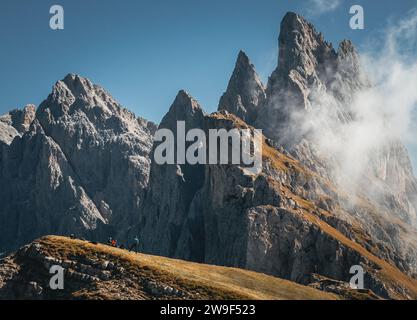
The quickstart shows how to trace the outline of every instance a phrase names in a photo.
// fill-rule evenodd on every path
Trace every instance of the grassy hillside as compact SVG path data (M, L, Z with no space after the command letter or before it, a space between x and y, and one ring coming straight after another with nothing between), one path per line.
M72 299L179 299L294 299L340 299L336 295L287 281L262 274L240 269L200 264L162 257L135 253L101 244L94 244L86 241L76 240L58 236L48 236L36 241L35 245L41 250L43 256L51 257L64 264L76 260L79 264L94 263L112 262L120 272L113 272L108 279L86 282L69 279L65 276L66 286L64 292L43 290L43 298ZM27 282L48 283L50 276L38 260L31 260L30 255L19 252L0 263L0 270L17 270L13 286L20 286ZM182 293L174 296L167 293L163 290L157 293L149 286L150 282L154 287L167 287ZM0 271L0 297L5 297L4 288L12 287L1 280L2 275ZM79 268L74 265L70 268Z

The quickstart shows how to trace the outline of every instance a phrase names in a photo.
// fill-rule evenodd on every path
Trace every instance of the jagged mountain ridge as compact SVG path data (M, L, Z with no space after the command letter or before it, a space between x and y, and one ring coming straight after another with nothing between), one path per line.
M315 134L332 136L336 134L333 127L323 131L322 127L335 126L337 130L355 120L356 115L350 105L357 95L372 86L362 68L358 53L351 41L345 40L341 42L337 51L326 41L321 33L317 32L313 25L297 14L290 12L283 18L279 38L279 51L278 66L269 79L263 102L257 105L256 121L248 123L264 131L265 135L282 145L293 155L311 169L332 180L346 180L350 177L340 174L344 169L333 154L328 154L319 148ZM394 137L368 154L363 154L362 158L371 157L362 173L366 177L355 182L355 188L375 201L385 203L387 209L393 210L393 216L399 217L406 222L415 226L417 222L416 209L417 180L414 175L409 156L405 146ZM242 85L238 87L228 87L224 95L228 98L229 104L225 106L221 99L218 110L227 110L240 117L238 98L248 89ZM247 58L246 67L252 71L245 74L240 71L241 59L240 55L230 82L237 83L256 82L257 76L254 67ZM315 126L310 127L310 122L317 119L317 112L321 118ZM321 110L319 105L328 103L331 99L331 106ZM322 118L320 112L327 113ZM236 80L236 74L241 77ZM318 129L318 133L313 131Z
M123 108L102 88L91 83L88 79L70 74L54 85L52 92L36 111L36 117L32 117L30 127L26 122L25 132L17 134L11 142L2 146L0 179L1 185L10 187L0 189L0 218L2 229L0 236L1 251L15 248L40 236L51 233L70 234L103 240L109 234L125 233L137 218L137 214L147 182L150 163L148 155L152 146L152 137L156 126ZM9 129L14 128L10 122Z
M141 251L207 263L247 268L306 284L311 283L311 273L318 273L330 278L345 281L349 279L348 265L361 264L369 272L367 282L379 296L393 298L406 292L413 295L413 279L405 280L404 286L410 281L411 287L396 292L397 286L385 281L374 268L384 260L400 269L394 272L399 278L402 271L411 275L416 271L413 267L416 249L416 242L404 247L403 239L413 233L400 219L395 224L383 218L383 209L365 199L360 199L361 203L352 208L349 207L349 195L338 192L331 182L321 177L287 154L268 145L265 138L262 175L248 176L240 166L208 165L199 168L202 172L187 175L187 165L151 166L150 181L140 227ZM228 129L248 126L238 118L224 111L205 116L199 128L223 128ZM202 110L198 110L194 100L188 95L188 105L194 104L194 115L201 119ZM187 185L193 186L193 192L186 197L175 190L185 190ZM391 228L395 235L383 233L384 239L380 240L375 234ZM170 118L182 113L171 108L166 118ZM358 215L368 216L368 223L364 228ZM187 108L174 103L173 107L183 110ZM195 124L195 119L190 113L189 121ZM161 199L158 194L165 195Z
M326 102L321 97L334 99L332 105L322 112L331 112L330 121L334 118L341 124L352 121L355 116L350 106L356 94L372 86L362 69L359 56L351 41L345 40L340 43L338 51L325 41L323 35L315 30L314 26L300 16L289 12L282 21L279 42L280 48L278 66L269 79L267 90L267 101L260 109L259 121L255 125L265 130L266 135L284 145L289 151L306 164L329 174L339 163L323 166L322 154L317 154L314 140L310 139L309 133L302 130L303 122L293 118L305 117L311 110ZM394 139L379 147L372 155L363 174L368 176L368 181L360 181L365 187L360 187L361 193L366 193L368 197L375 198L377 202L384 198L388 208L394 211L394 215L411 224L416 225L416 191L417 181L414 175L406 149L400 140ZM367 190L372 189L368 183L370 180L372 185L385 184L375 196ZM279 132L281 126L285 132ZM330 129L326 134L333 134ZM329 177L336 180L334 175ZM333 170L340 171L344 168Z
M236 166L207 166L199 169L198 177L204 176L203 182L194 175L182 174L190 169L186 165L151 168L151 178L141 225L142 249L160 254L209 263L238 266L264 272L304 283L311 281L308 276L315 272L346 282L349 277L346 267L356 263L363 264L369 273L368 284L381 296L394 297L393 287L380 279L369 261L369 254L388 262L413 278L416 273L416 231L407 225L413 217L412 208L391 200L386 202L370 197L364 192L352 196L331 182L331 163L314 153L314 146L306 135L294 134L290 121L292 107L299 112L309 112L313 106L310 99L320 93L333 95L337 103L335 117L342 122L350 121L352 116L347 106L355 92L367 88L370 84L360 69L358 54L350 41L343 41L336 52L312 26L301 17L293 13L287 13L281 25L279 63L265 90L247 56L240 51L228 88L219 102L219 110L230 111L258 128L262 128L267 136L285 147L264 148L270 151L264 157L263 174L253 179L247 176ZM226 112L207 115L190 95L182 95L182 100L177 98L165 118L172 124L180 120L203 129L246 126ZM381 150L382 163L409 170L408 161L407 152L395 153L398 161ZM187 184L195 187L188 198L173 191L184 189ZM378 186L392 197L396 197L384 182ZM344 241L345 236L362 246L360 250ZM369 175L369 183L376 184L382 181L377 176ZM407 179L413 186L415 179L410 171ZM173 195L160 201L156 194ZM188 105L193 105L192 112L185 114ZM317 240L316 227L324 239ZM248 116L248 110L256 110L257 114ZM391 175L395 176L395 170L386 169ZM276 136L276 127L283 130ZM330 258L338 251L341 256ZM246 92L252 85L254 92ZM285 149L291 152L292 157L285 153ZM330 245L335 239L337 247Z
M240 51L236 62L235 68L231 77L226 91L220 99L218 110L226 110L236 115L249 124L255 123L259 112L258 108L264 103L266 96L265 88L249 59L243 51Z
M383 298L416 298L415 284L417 247L415 231L406 224L410 217L407 194L414 194L414 185L406 151L397 145L381 153L376 167L382 182L380 188L387 191L385 181L400 181L402 195L387 194L394 197L381 202L360 193L353 205L348 194L333 183L325 160L315 154L313 145L289 125L287 111L292 107L308 112L312 107L310 99L319 92L327 94L330 89L339 102L337 117L347 122L351 115L343 109L352 93L369 85L359 69L357 54L351 42L343 41L337 52L299 15L288 13L281 24L279 63L265 90L246 54L240 52L229 85L219 104L220 112L208 115L188 93L181 90L159 127L175 130L177 121L185 121L187 128L211 129L255 126L261 128L270 140L264 138L263 173L249 177L241 167L213 165L201 166L179 165L160 166L153 162L152 136L156 127L119 106L103 89L76 75L69 75L55 85L51 94L39 107L28 131L10 120L0 121L7 133L0 150L1 169L0 182L12 188L0 190L0 225L6 230L0 236L4 249L15 248L41 235L53 233L62 234L75 233L79 236L104 241L109 234L122 239L139 234L142 251L201 262L246 268L307 284L317 281L313 274L345 282L350 278L349 269L352 264L361 264L367 272L366 286ZM396 175L398 169L404 170L400 176Z

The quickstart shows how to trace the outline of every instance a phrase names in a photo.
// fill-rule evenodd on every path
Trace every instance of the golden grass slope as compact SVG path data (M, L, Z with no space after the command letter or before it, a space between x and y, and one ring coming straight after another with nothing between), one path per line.
M62 259L77 256L91 256L104 255L124 266L129 274L141 277L147 277L148 280L161 281L173 287L189 292L197 299L251 299L274 300L320 300L327 299L334 300L340 298L336 295L318 290L289 281L258 273L241 269L201 264L163 257L131 252L101 244L95 244L85 241L71 239L59 236L50 236L37 240L44 248L48 248L48 255ZM99 299L112 299L108 292L88 292L82 290L73 297ZM106 288L106 282L100 284L97 288ZM143 294L144 299L153 298Z

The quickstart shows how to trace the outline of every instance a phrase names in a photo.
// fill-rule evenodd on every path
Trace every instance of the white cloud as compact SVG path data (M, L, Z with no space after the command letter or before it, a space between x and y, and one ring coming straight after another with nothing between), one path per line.
M378 197L378 188L370 187L365 177L376 175L383 179L395 179L399 181L388 181L398 193L407 189L400 179L409 173L401 170L407 169L406 159L401 157L403 151L398 141L417 146L416 124L417 106L417 19L417 10L413 10L401 20L381 31L380 36L373 35L374 45L367 50L361 52L362 66L372 85L355 92L349 101L341 101L333 96L333 90L326 91L321 85L316 92L311 92L309 98L311 105L307 113L298 106L285 105L286 110L292 111L289 123L291 136L306 134L318 151L318 155L332 160L332 175L338 185L353 193L367 191ZM346 91L349 98L352 94L350 81L343 80L334 84L337 89ZM280 97L277 97L277 108L282 107ZM393 162L386 158L394 157ZM291 96L284 100L291 101Z
M353 120L342 123L334 116L334 111L339 107L339 102L329 95L321 95L312 102L312 112L302 119L295 118L302 121L301 126L307 131L313 132L315 142L321 150L335 159L339 166L334 173L338 180L344 182L350 181L349 188L361 181L363 176L369 169L369 159L375 159L375 152L387 146L387 142L400 140L409 144L417 144L416 127L412 120L417 111L417 55L415 49L415 44L417 37L417 10L413 10L406 18L384 30L384 39L379 39L381 44L379 48L361 54L363 66L373 85L369 88L357 93L347 108Z
M309 0L308 2L307 9L310 15L320 15L328 12L333 11L338 8L341 4L343 0Z

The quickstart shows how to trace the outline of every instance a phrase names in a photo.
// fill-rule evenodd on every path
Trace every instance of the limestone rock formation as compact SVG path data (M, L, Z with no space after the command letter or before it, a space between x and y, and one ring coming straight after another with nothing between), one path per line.
M142 208L140 233L141 237L141 246L150 252L174 257L179 236L186 217L184 212L187 212L195 193L200 187L204 178L204 168L200 166L193 166L186 164L180 165L160 165L153 161L151 168L151 172L149 184L143 209ZM184 91L180 91L168 112L162 120L159 126L160 129L168 129L172 131L176 137L177 131L177 121L185 121L185 131L195 128L201 128L205 117L205 113L194 98ZM152 160L154 149L150 156Z
M341 42L337 51L326 41L321 33L317 32L313 25L297 14L289 12L283 19L279 38L279 53L278 66L269 79L265 104L259 108L259 113L255 126L263 130L266 135L280 144L311 169L335 181L350 179L342 174L346 170L334 156L326 150L320 150L322 136L338 135L344 125L354 122L358 116L351 106L357 95L372 86L362 69L359 56L352 42L347 39ZM368 162L363 161L363 179L354 182L356 190L377 201L382 198L387 209L392 210L394 217L400 217L404 222L417 226L416 206L416 191L417 183L406 148L398 139L392 139L381 146L377 146L366 154L362 154L363 158L369 158Z
M54 233L69 234L104 240L107 234L125 233L131 224L138 219L138 214L142 201L144 189L147 185L150 163L148 155L152 145L152 135L155 130L155 125L143 119L138 119L134 114L123 108L102 88L77 75L69 75L57 82L48 98L39 106L34 120L33 107L26 107L24 111L16 111L9 114L10 123L19 133L10 145L2 148L0 179L1 185L10 187L0 189L0 218L2 230L0 237L1 249L12 249L41 235Z
M12 126L7 122L0 119L0 145L4 145L4 144L8 145L12 142L15 137L19 135L18 131Z
M344 109L343 104L348 102L355 90L360 90L368 85L367 79L361 72L359 60L356 50L351 42L346 40L341 43L337 52L331 44L325 41L323 35L317 31L313 25L297 14L290 12L282 19L279 40L279 47L278 66L269 79L267 89L267 98L265 104L260 110L256 126L262 128L269 137L290 148L300 142L305 134L298 118L302 118L307 113L321 104L315 101L321 97L329 94L336 99L334 109L325 111L332 112L343 121L349 121L349 110Z
M412 230L399 221L394 224L387 218L390 214L367 199L358 199L358 205L352 206L348 196L341 192L329 181L321 177L290 156L270 146L265 138L263 153L263 172L255 176L246 174L242 167L234 165L207 165L198 169L204 171L197 174L183 174L185 168L174 165L153 165L142 223L139 227L141 237L141 250L199 262L247 268L306 284L312 281L309 275L317 273L332 279L346 282L350 277L349 270L352 265L362 265L367 272L367 288L385 298L409 298L414 295L414 285L396 284L395 277L402 277L406 274L415 275L417 245L414 241L404 244ZM200 129L204 129L248 127L238 118L224 111L204 116ZM381 273L386 274L391 268L395 269L392 280L385 280L377 270L386 270ZM185 108L188 103L180 110L189 109L190 116L186 117L181 113L181 120L187 119L194 125L193 108ZM190 192L184 194L185 185L193 186ZM175 114L172 108L166 117L171 119ZM198 115L203 112L198 108Z
M362 73L357 52L350 41L342 41L337 52L304 18L289 12L281 23L280 46L278 66L270 78L266 92L258 90L259 96L255 117L248 117L246 106L251 99L242 99L243 79L256 79L253 67L241 53L226 91L219 103L222 112L203 116L199 106L198 121L194 119L195 109L185 107L191 103L184 101L180 110L188 110L189 116L170 111L166 116L172 125L179 120L185 120L187 128L197 127L203 130L225 128L240 128L249 126L230 112L264 130L266 135L263 153L263 172L256 176L248 176L240 165L209 165L194 168L194 174L183 174L191 169L186 166L164 165L152 165L150 182L144 212L139 230L143 236L142 250L201 262L248 268L303 283L315 282L310 276L315 273L333 280L346 282L350 277L348 268L359 263L367 272L367 288L385 298L410 297L414 295L414 284L409 287L406 283L417 275L417 244L413 227L409 225L413 217L414 178L406 150L397 142L385 149L379 149L379 157L371 160L360 192L352 193L338 185L332 170L337 164L331 156L323 153L310 137L308 132L294 125L293 117L306 115L319 106L317 99L321 97L331 97L335 107L331 118L341 124L354 120L349 105L355 93L369 87L370 83ZM384 200L367 191L379 187ZM192 186L192 191L176 193L186 184ZM160 202L156 194L175 195ZM395 282L405 274L411 278L401 284ZM393 278L388 281L381 273ZM178 98L174 104L178 108ZM393 181L401 187L396 188Z
M220 100L218 110L226 110L236 115L249 124L253 124L256 120L259 111L259 107L262 106L266 97L264 86L255 70L254 66L250 62L246 54L240 50L235 67L226 91L222 96Z
M33 105L26 105L23 110L17 109L13 110L8 113L4 115L0 116L0 143L2 142L9 145L16 136L20 135L29 130L30 125L34 121L35 117L36 107Z

